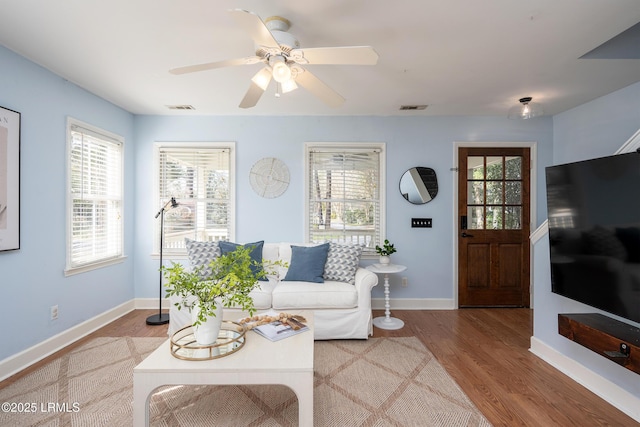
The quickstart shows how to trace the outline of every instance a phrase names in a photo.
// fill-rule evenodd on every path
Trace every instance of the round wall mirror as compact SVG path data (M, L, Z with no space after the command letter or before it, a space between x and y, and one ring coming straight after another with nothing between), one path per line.
M399 185L401 194L405 199L414 204L422 204L427 203L437 196L438 186L436 174L433 169L424 167L413 167L405 172L402 176Z

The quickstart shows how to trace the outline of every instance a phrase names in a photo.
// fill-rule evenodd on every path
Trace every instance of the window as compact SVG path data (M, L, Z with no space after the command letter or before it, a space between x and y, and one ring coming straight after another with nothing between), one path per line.
M327 241L362 244L366 246L363 255L375 255L375 246L383 242L384 218L383 214L385 210L384 201L384 144L359 144L355 143L329 144L310 143L305 146L306 188L306 241L319 243Z
M156 147L157 182L156 195L158 211L174 196L180 206L165 211L164 220L163 253L178 256L186 255L185 238L201 241L233 240L234 236L233 223L234 214L233 173L234 145L230 143L171 143L158 143ZM159 254L160 242L160 220L156 220L154 252Z
M70 118L67 124L68 143L67 148L68 165L67 228L67 260L65 274L69 275L86 271L116 262L120 262L123 257L123 222L122 217L123 195L123 138L85 124Z
M469 229L511 229L522 230L522 224L523 160L522 156L468 156L467 161L468 168L467 175L468 194L467 198Z

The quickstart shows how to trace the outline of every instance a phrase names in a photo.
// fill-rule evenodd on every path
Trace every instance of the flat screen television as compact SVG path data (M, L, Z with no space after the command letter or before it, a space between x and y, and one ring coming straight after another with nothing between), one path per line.
M640 152L623 154L554 166L546 168L546 180L551 271L552 292L630 320L640 323Z

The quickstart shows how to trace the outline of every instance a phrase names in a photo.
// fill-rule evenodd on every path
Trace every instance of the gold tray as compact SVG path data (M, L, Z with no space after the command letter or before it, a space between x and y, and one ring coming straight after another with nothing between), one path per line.
M193 332L193 327L190 325L183 328L174 333L170 339L171 345L170 351L173 356L180 359L185 360L199 361L204 360L210 360L230 355L237 351L244 346L246 339L246 327L236 322L223 320L221 326L217 341L209 345L201 345L196 342Z

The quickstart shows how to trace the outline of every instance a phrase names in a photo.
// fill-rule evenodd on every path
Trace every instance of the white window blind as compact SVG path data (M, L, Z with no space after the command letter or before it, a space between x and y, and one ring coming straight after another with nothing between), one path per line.
M307 151L307 179L308 213L307 223L308 241L318 243L327 241L364 244L365 248L364 254L375 254L375 245L380 244L382 223L381 218L382 207L381 188L381 150L376 148L318 148L310 146Z
M210 147L158 146L158 210L174 197L180 206L165 211L163 249L165 253L182 255L186 253L185 238L201 241L231 240L232 191L231 172L231 148ZM156 228L155 253L159 252L160 238L160 221L157 221Z
M69 169L68 174L69 202L68 225L67 272L123 257L123 230L122 211L123 189L123 142L105 132L101 134L99 130L81 126L69 121L68 161Z

